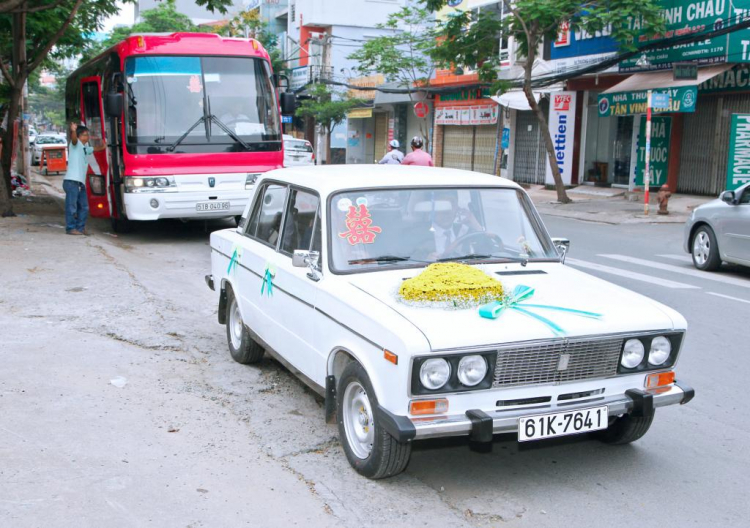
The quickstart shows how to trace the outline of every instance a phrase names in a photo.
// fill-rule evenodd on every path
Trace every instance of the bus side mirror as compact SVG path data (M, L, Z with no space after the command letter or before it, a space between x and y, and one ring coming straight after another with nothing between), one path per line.
M294 94L285 92L280 94L280 99L281 113L284 115L294 115L296 108L296 98Z
M105 111L108 115L118 117L122 115L123 111L123 98L121 93L112 92L114 93L108 93L105 100Z

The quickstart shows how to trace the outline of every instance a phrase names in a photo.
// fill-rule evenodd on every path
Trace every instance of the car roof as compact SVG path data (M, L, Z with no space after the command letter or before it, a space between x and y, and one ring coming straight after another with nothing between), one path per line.
M425 187L488 186L521 189L519 185L508 179L481 173L457 169L417 166L363 164L359 165L304 166L287 168L270 171L262 175L262 179L273 179L316 190L323 195L331 194L340 190L360 188L417 187Z

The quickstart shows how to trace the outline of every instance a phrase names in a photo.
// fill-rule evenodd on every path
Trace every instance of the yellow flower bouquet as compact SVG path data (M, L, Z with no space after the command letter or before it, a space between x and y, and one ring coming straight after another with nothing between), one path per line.
M501 283L481 270L465 264L447 262L431 264L417 276L406 280L401 284L398 294L400 299L405 303L420 306L427 306L449 308L469 308L503 298L503 288Z

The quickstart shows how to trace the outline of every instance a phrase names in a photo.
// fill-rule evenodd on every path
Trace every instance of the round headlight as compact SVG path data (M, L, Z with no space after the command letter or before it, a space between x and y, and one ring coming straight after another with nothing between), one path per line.
M423 386L430 390L435 390L444 386L447 382L450 376L450 366L447 361L441 358L432 358L434 359L429 359L423 363L420 369L420 380Z
M486 360L482 356L476 355L462 357L458 366L457 375L459 380L463 385L471 387L476 385L484 379L488 369Z
M136 178L132 180L132 185L135 187L142 187L144 184L144 180L140 178Z
M645 353L645 349L643 343L637 339L630 339L625 342L621 362L622 366L629 369L637 367L643 360Z
M652 340L648 360L649 364L656 366L664 364L671 354L671 343L669 339L663 336L657 336Z
M169 186L169 182L168 178L160 177L155 179L156 186L159 187L167 187Z

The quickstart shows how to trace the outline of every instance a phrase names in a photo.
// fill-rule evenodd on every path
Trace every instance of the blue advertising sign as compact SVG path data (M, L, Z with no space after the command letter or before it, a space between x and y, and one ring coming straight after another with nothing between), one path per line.
M291 124L293 121L293 116L289 115L282 115L282 123L287 124Z
M661 110L665 110L669 108L670 104L670 97L669 93L652 93L651 101L651 105L652 109Z
M590 55L610 53L617 51L619 47L616 41L610 36L611 32L608 28L590 34L580 29L576 30L572 30L568 24L562 24L558 33L557 40L552 43L550 51L550 59L553 60Z
M505 150L509 148L510 130L509 128L503 128L502 132L501 141L501 147L504 151Z

